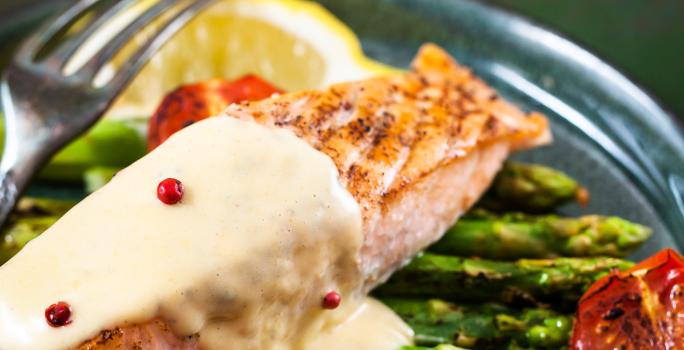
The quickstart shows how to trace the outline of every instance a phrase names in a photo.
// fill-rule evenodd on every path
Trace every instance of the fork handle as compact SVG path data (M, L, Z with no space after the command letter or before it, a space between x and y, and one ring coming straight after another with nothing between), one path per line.
M11 172L2 172L0 175L0 225L4 224L8 218L12 210L16 204L19 198L19 192L17 184Z

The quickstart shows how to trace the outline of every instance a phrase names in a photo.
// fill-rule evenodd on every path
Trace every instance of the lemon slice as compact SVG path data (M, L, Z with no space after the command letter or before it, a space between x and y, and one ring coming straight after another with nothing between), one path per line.
M359 41L351 30L321 6L312 2L297 0L223 0L209 8L195 18L172 39L156 54L115 103L108 113L108 117L123 118L149 116L165 94L179 85L217 77L231 79L250 73L255 73L287 91L317 88L337 82L354 80L392 72L392 68L373 61L363 55Z

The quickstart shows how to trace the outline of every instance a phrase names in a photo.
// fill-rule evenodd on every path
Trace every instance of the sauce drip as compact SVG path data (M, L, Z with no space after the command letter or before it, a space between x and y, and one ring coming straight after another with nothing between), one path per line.
M339 183L333 162L288 131L226 117L215 117L192 125L177 133L150 154L119 173L107 186L85 199L0 269L0 349L71 349L105 329L144 322L159 316L167 322L178 336L199 334L202 349L224 349L226 343L237 349L312 349L296 343L310 331L322 313L339 313L343 307L333 311L321 308L321 294L332 289L345 296L345 303L351 307L362 302L358 256L362 241L360 209L353 198ZM55 300L69 300L77 320L67 327L53 328L44 321L44 310ZM151 190L166 178L183 179L182 205L161 205ZM60 276L58 283L51 276Z
M301 338L300 344L294 348L300 350L347 350L351 349L358 350L395 350L412 342L413 332L393 311L379 301L367 297L349 303L345 303L335 310L325 310L318 317L314 317L310 323L310 327Z

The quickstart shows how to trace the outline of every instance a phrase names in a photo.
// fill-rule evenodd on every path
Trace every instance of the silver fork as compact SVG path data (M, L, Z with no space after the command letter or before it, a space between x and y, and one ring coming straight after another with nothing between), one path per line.
M86 11L92 8L100 0L79 0L68 9L41 28L23 42L5 71L0 84L0 96L5 117L5 146L0 167L0 226L4 223L31 178L56 151L85 131L96 122L151 56L179 29L212 0L187 0L174 15L161 23L147 40L135 51L106 84L97 87L94 83L97 74L134 35L159 17L166 10L182 2L181 0L161 0L149 7L116 34L73 74L64 74L64 67L97 29L133 4L136 0L121 0L102 12L86 26L52 50L41 60L36 59L37 54L59 33Z

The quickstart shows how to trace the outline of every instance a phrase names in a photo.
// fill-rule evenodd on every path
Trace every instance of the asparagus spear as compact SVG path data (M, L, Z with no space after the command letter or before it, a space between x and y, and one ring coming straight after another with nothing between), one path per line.
M94 192L108 183L122 168L116 167L110 167L96 166L89 169L85 171L83 179L84 181L86 192L90 193Z
M7 261L27 244L31 240L38 236L53 224L76 203L73 201L48 199L28 198L22 198L12 214L8 223L0 232L0 265Z
M506 162L501 170L497 175L490 189L484 196L478 205L490 210L500 211L513 210L537 213L538 212L548 212L560 205L570 201L575 200L584 205L589 201L589 192L567 175L557 170L540 165L511 162Z
M46 230L59 219L59 216L43 216L41 217L29 217L20 219L10 223L1 231L0 235L3 239L0 242L0 265L3 264L18 252L30 241Z
M57 154L45 167L39 174L39 180L63 182L81 182L85 172L94 166L123 168L143 156L146 152L146 144L142 121L130 120L125 121L113 120L103 120L94 126L88 133L71 143Z
M434 347L416 346L411 345L405 346L403 346L397 350L468 350L463 348L448 344L440 344Z
M401 317L415 331L414 340L417 345L432 346L447 343L467 348L480 349L500 349L512 345L537 349L556 349L567 344L572 326L572 317L546 309L530 309L518 310L495 304L455 305L438 299L426 300L396 299L382 300Z
M384 297L398 297L439 298L462 302L499 302L516 305L544 305L551 303L562 309L572 309L581 295L595 280L614 269L625 269L631 266L630 262L613 258L563 258L540 260L521 260L509 262L473 259L438 255L426 253L416 257L404 268L395 273L389 281L376 289L375 294Z
M647 227L616 217L609 217L593 215L574 218L564 218L553 215L535 216L523 214L508 214L498 215L476 210L459 221L445 233L444 237L429 249L434 252L448 255L473 256L490 259L551 258L562 256L579 257L602 256L623 257L632 252L650 237L652 231Z
M54 156L38 175L40 180L63 182L77 182L81 181L86 170L94 166L125 167L141 157L146 153L146 119L116 120L102 120L83 136L72 142ZM4 147L4 125L0 122L0 155Z
M78 202L71 200L65 200L41 198L23 197L20 200L11 216L12 220L21 220L25 218L38 217L55 216L60 217L75 205Z

